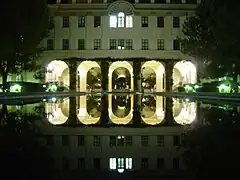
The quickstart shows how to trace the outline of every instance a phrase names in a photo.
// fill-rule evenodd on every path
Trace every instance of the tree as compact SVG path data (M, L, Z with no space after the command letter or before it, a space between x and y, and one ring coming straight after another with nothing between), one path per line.
M40 64L37 60L44 49L40 45L41 41L47 36L50 29L51 29L52 25L49 19L48 7L45 0L38 1L40 0L12 0L10 1L5 1L1 2L0 11L0 16L5 18L2 18L4 26L0 27L0 74L2 77L3 88L6 89L7 87L7 78L8 74L18 74L24 71L34 72L36 70L40 69Z
M180 39L182 52L189 55L194 57L202 63L204 67L204 72L202 72L202 76L219 77L227 75L232 76L236 79L237 76L240 72L240 52L238 47L238 43L240 39L240 24L235 22L235 20L239 15L240 2L231 0L227 1L223 0L202 0L201 4L197 7L195 16L188 18L184 23L183 27L183 31L184 37Z
M240 158L239 151L240 153L240 144L239 140L240 132L240 126L239 115L237 115L236 111L226 111L219 109L211 109L208 113L205 120L205 124L201 125L200 127L191 129L185 134L183 142L183 146L186 150L183 154L184 159L189 168L192 168L196 174L196 179L208 179L211 175L215 175L224 176L222 175L233 176L238 174L238 167L235 165L239 162Z

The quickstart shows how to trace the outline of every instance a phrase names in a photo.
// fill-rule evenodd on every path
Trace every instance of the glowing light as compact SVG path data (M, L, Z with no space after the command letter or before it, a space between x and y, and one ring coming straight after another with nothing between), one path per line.
M21 92L22 88L22 86L18 84L16 84L10 87L10 92Z
M52 92L56 92L57 90L57 86L54 84L52 84L50 88L50 89Z
M54 104L57 100L54 96L52 99L51 97L51 100Z
M220 93L230 93L231 89L231 87L225 84L221 84L218 88Z

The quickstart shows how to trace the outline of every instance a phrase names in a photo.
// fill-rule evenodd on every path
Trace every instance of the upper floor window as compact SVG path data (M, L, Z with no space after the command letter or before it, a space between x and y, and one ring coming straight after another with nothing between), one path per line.
M173 26L173 28L179 28L180 26L180 18L175 16L174 16L172 20Z
M80 28L81 27L85 27L85 16L79 16L78 19L78 27Z
M101 26L101 16L94 16L94 27L98 27Z
M69 26L69 17L68 16L64 16L63 19L63 28L68 28Z
M132 16L127 16L122 12L121 12L116 15L111 15L110 18L110 27L115 28L122 28L126 27L127 28L131 28L133 27L133 23Z
M158 16L157 19L157 27L163 28L164 26L164 17L160 16Z
M142 16L141 19L141 26L144 27L148 27L148 17L146 16Z

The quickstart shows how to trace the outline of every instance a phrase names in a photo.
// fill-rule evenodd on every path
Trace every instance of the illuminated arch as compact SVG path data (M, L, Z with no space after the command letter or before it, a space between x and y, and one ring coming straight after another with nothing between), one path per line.
M93 61L83 61L78 67L77 71L78 73L80 83L79 81L78 83L80 88L80 92L86 92L87 90L87 74L90 69L95 68L95 67L100 68L100 66L97 62ZM99 118L94 118L89 115L87 111L87 97L85 96L80 96L79 98L79 102L77 116L81 123L85 124L86 125L95 124L100 120L100 116Z
M115 124L121 125L125 125L130 123L133 117L133 106L134 98L133 100L134 96L132 95L130 95L130 111L128 115L123 118L120 118L115 115L114 114L112 110L112 95L111 93L108 97L109 100L111 100L109 103L109 107L108 111L109 113L109 117L112 123Z
M63 61L59 60L53 60L47 65L46 69L45 82L57 82L61 84L63 85L61 86L69 87L69 68L67 64Z
M163 122L165 115L164 108L165 110L164 103L164 98L161 96L156 96L156 100L155 98L156 104L156 109L154 113L150 114L149 113L147 117L144 117L145 114L149 112L146 111L150 111L146 108L147 109L143 108L142 110L142 114L141 112L142 116L141 115L143 122L149 125L157 125Z
M186 125L191 124L195 121L197 114L197 103L193 102L188 102L184 101L174 100L173 105L173 114L175 122L182 125Z
M192 84L197 83L197 71L195 66L192 62L188 61L181 61L176 63L173 69L173 88L179 87L180 86L184 84Z
M45 105L45 110L47 117L48 122L54 125L60 125L66 123L68 119L69 115L69 98L66 98L61 101L57 101L56 103L50 103L46 102Z

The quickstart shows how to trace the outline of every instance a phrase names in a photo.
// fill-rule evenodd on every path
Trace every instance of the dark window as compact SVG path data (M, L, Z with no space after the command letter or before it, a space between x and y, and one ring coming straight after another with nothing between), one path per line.
M94 169L100 169L101 167L100 158L94 158L93 161L93 165Z
M149 49L148 40L149 39L142 39L141 43L142 49L143 50L148 50Z
M146 16L142 16L141 19L141 26L144 27L148 27L148 17Z
M124 136L117 136L117 146L124 146Z
M53 50L54 48L54 40L52 39L48 39L47 42L47 50Z
M144 169L148 169L148 158L142 158L141 161L141 168Z
M78 169L85 169L85 159L83 158L78 158Z
M197 4L197 0L186 0L186 4Z
M164 168L164 158L157 158L157 168L162 169Z
M98 147L102 146L101 145L101 137L99 136L93 136L93 146Z
M148 136L141 136L141 145L144 147L148 146L148 142L149 140Z
M110 39L109 42L109 46L110 50L116 50L117 48L117 40L115 39Z
M85 40L83 39L78 39L78 50L85 50Z
M57 0L47 0L47 3L50 4L56 4L57 2Z
M79 16L78 19L78 27L81 28L81 27L85 27L85 16Z
M166 0L155 0L155 3L161 4L165 4L166 2Z
M81 3L79 4L88 3L88 0L76 0L76 3Z
M133 48L133 43L132 39L126 39L126 48L124 49L128 50L132 50Z
M81 136L78 136L78 146L84 146L85 144L85 137L83 135L79 135Z
M69 144L69 136L65 135L63 136L62 137L62 146L68 146Z
M164 39L157 39L157 50L164 50L165 49L164 44Z
M179 40L173 40L173 50L180 50L180 44Z
M179 28L180 26L180 18L178 17L173 17L172 22L173 24L173 28Z
M110 136L109 139L109 146L112 147L116 146L117 142L117 140L116 136Z
M128 146L132 146L132 136L125 136L125 145Z
M164 146L164 136L162 135L158 136L157 137L157 146L162 147Z
M60 0L60 3L63 4L71 4L72 2L72 0Z
M179 146L180 144L180 136L173 136L173 146Z
M101 39L94 39L93 45L93 49L96 50L100 50L101 48Z
M171 0L171 4L181 4L182 3L181 0Z
M65 16L63 18L63 23L62 21L63 25L63 28L69 28L69 17Z
M163 28L164 26L164 17L162 16L158 16L157 19L157 27Z
M62 50L69 50L69 40L67 39L63 39L62 42Z
M146 4L151 3L151 0L139 0L139 4L140 3Z
M94 16L94 27L98 27L101 26L101 16Z

